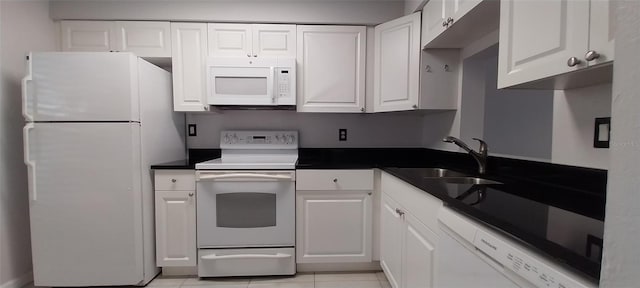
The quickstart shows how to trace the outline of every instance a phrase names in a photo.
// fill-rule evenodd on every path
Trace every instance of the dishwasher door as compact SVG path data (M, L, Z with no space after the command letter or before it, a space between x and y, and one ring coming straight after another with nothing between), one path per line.
M491 260L483 257L482 253L469 243L443 224L439 223L441 227L439 230L440 236L438 244L439 255L438 257L436 283L435 287L448 288L501 288L524 287L535 287L524 284L518 285L508 278L498 269L502 268L496 263L489 264Z

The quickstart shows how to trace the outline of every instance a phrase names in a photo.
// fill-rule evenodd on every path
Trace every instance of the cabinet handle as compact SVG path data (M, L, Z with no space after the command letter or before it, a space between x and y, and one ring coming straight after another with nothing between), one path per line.
M402 216L406 213L398 208L395 209L397 210L395 210L398 215Z
M571 57L567 60L567 64L569 67L573 67L581 63L581 61L576 57Z
M372 192L368 192L367 195L371 196L372 194Z
M335 177L333 180L334 183L337 183L338 181L337 177L336 179Z
M442 26L444 27L448 26L448 22L447 21L443 21Z
M361 108L360 110L361 112L365 112L365 108Z
M593 50L589 50L585 55L585 59L588 61L592 61L598 59L600 56L600 54Z
M418 109L418 106L417 105L413 105L412 108L414 109Z
M251 54L247 54L247 57L251 57Z
M176 183L177 181L177 179L171 179L172 184L173 183Z
M253 57L258 57L258 55L256 54L254 54Z
M447 19L447 26L451 25L454 21L454 19L450 17Z
M193 197L194 195L194 193L189 193L188 195L189 197Z
M203 106L203 110L208 111L209 109L209 107L207 106Z

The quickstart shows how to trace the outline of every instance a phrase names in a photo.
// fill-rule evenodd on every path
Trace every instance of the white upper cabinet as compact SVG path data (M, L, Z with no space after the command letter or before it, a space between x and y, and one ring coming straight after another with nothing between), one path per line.
M116 21L116 50L123 51L132 52L139 56L148 57L171 57L171 47L170 22L132 21Z
M271 56L280 57L284 56L295 57L296 50L295 46L296 30L295 25L259 24L230 24L214 23L208 25L209 51L209 56L222 57L260 57Z
M547 1L525 1L501 0L500 24L498 89L549 78L550 80L542 83L540 88L569 88L580 80L565 78L550 78L613 60L613 41L612 10L610 1L575 1L569 0ZM586 86L589 82L578 85Z
M61 21L62 35L62 51L71 51L104 52L112 51L132 52L141 57L171 57L171 52L169 22L131 21Z
M422 29L422 47L431 48L462 48L485 35L497 29L499 24L499 1L491 0L431 0L423 7L422 14L423 18Z
M253 54L260 56L291 57L296 57L296 25L261 24L252 24L253 38Z
M116 30L115 22L109 21L61 21L62 37L62 51L77 51L100 52L106 52L116 50L115 38Z
M431 0L424 5L422 12L422 48L426 45L436 37L442 33L447 27L447 16L446 5L447 0Z
M206 111L210 108L207 103L205 66L207 53L207 23L174 23L171 23L173 88L174 106L174 111Z
M251 24L217 24L208 24L208 39L209 55L218 57L233 56L253 57L252 50Z
M420 61L420 13L416 13L375 26L375 49L374 72L374 112L396 111L418 109Z
M297 30L297 63L298 67L297 76L297 108L299 112L365 112L365 82L366 42L366 26L332 26L298 25Z
M589 63L590 66L613 61L614 57L615 16L615 1L607 0L594 1L596 0L590 2L590 25L589 50L598 53L599 57L596 58ZM585 59L587 56L585 52Z
M421 14L417 12L379 25L375 27L374 83L373 112L399 111L420 109L439 110L447 110L456 109L457 105L459 70L459 49L429 49L422 51L420 45L420 22Z

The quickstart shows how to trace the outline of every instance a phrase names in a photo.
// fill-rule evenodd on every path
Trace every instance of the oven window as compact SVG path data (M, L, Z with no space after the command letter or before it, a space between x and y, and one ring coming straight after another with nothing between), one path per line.
M276 195L268 193L225 193L216 195L216 211L217 227L238 228L252 228L276 226Z
M215 79L215 93L222 95L267 95L267 77L227 77L217 76Z

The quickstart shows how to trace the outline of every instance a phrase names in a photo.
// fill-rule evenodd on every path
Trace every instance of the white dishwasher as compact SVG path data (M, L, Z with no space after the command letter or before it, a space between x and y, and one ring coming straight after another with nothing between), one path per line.
M537 287L570 288L581 288L596 287L598 285L540 256L512 240L500 235L444 206L438 214L440 239L438 248L439 254L437 265L438 269L435 287L448 288L464 288L469 287L480 288Z

